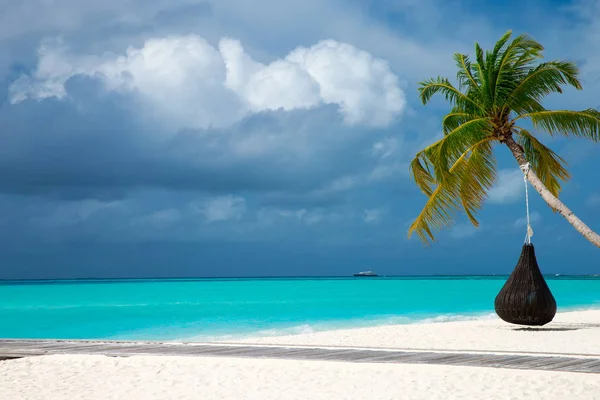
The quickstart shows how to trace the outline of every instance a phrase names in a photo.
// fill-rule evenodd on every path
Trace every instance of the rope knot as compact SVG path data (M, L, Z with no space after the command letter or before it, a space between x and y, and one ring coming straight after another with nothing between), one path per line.
M522 170L525 175L527 175L530 170L530 164L528 161L526 164L522 165L520 165L520 169Z

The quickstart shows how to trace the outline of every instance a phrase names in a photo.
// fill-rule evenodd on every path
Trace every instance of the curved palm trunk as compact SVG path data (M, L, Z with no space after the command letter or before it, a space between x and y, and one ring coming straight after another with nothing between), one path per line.
M599 235L593 231L582 221L565 205L547 189L542 182L532 170L528 171L527 178L532 185L550 207L557 211L580 233L589 241L598 247L600 247L600 235ZM505 136L505 143L508 147L519 164L524 166L527 162L523 149L511 136Z

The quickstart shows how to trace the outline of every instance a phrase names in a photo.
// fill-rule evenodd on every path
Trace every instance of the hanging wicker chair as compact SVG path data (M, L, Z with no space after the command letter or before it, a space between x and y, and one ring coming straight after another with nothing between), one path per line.
M495 299L495 310L498 316L504 321L515 324L533 326L540 326L551 322L556 314L557 304L538 266L534 250L534 246L530 243L526 243L523 247L521 255L515 268Z

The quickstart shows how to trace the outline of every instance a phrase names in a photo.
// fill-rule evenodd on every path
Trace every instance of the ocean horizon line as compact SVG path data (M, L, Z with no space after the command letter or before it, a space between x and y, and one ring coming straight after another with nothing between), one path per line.
M418 275L381 275L364 277L349 275L305 275L283 276L206 276L172 277L90 277L64 278L36 278L14 279L6 279L0 278L0 284L13 283L76 282L93 282L146 281L194 281L239 280L306 280L321 279L325 280L329 279L344 280L363 280L367 281L380 280L387 278L398 279L444 279L455 278L459 279L472 278L497 279L508 278L511 274L436 274ZM600 279L600 274L571 274L547 273L542 275L547 279Z

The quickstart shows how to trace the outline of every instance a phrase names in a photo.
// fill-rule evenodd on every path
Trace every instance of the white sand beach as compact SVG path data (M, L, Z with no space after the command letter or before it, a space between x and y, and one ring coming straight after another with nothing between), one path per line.
M74 400L85 399L144 400L183 399L187 400L240 399L267 400L346 399L369 400L408 399L412 400L491 399L505 400L512 399L600 399L600 379L597 375L585 374L508 370L489 368L455 367L428 365L364 364L329 362L256 359L170 357L144 357L116 358L74 355L35 357L0 363L0 384L3 400Z
M431 365L362 363L209 357L136 356L127 358L83 355L51 355L0 362L0 384L2 399L19 400L132 399L261 399L484 399L600 399L600 374ZM252 339L256 343L450 350L523 352L600 355L600 311L582 311L558 314L555 322L538 329L524 329L506 324L498 320L487 320L375 327L273 338Z

